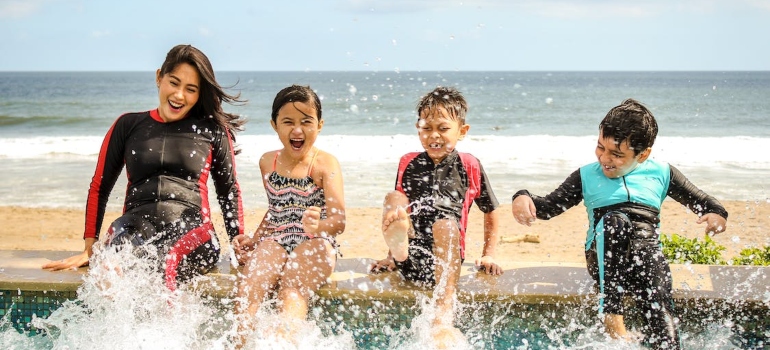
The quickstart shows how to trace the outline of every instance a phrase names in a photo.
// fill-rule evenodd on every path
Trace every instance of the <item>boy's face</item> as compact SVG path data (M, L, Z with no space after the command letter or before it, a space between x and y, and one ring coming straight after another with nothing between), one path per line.
M597 146L595 151L598 161L602 168L603 174L609 178L618 178L624 176L636 168L637 165L643 162L649 157L651 150L649 147L638 155L634 156L634 150L630 148L628 140L625 140L618 145L613 137L606 137L600 132Z
M442 107L439 107L428 110L423 110L416 125L421 144L435 164L439 163L454 150L458 141L463 139L470 127L468 124L460 126L458 120L451 118L447 111Z

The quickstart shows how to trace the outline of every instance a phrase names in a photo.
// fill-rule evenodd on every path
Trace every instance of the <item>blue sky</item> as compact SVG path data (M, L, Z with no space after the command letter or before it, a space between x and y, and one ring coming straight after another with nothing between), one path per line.
M634 1L590 0L468 0L464 1L414 0L320 0L220 1L134 0L123 1L73 0L0 0L0 71L143 71L156 69L172 45L189 42L209 55L216 70L291 71L359 70L370 71L482 70L547 71L582 70L770 70L770 0L638 0Z

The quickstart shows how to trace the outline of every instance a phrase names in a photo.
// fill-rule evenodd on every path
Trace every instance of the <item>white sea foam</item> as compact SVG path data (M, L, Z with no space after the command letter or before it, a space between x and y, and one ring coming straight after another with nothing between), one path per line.
M4 169L0 174L0 196L4 203L26 206L49 206L82 207L102 141L101 137L59 137L0 138L0 159L4 159ZM525 188L537 194L544 194L552 190L581 165L595 161L596 136L559 136L541 135L519 136L475 135L471 134L458 144L458 150L470 153L479 158L490 179L498 199L505 203L515 191ZM764 200L770 196L770 153L761 151L770 148L770 138L736 136L732 137L665 137L659 137L653 149L652 158L668 162L680 169L697 186L720 199L733 200ZM341 164L345 182L346 204L351 207L379 206L385 193L393 188L399 158L405 153L422 150L417 135L369 136L321 134L315 145L336 156ZM242 152L237 158L237 172L247 207L264 207L266 202L257 164L263 152L281 148L280 140L274 135L240 135L237 140ZM122 175L109 203L117 209L122 204L122 192L126 183ZM31 191L20 191L24 187ZM31 175L36 181L30 182Z
M572 163L577 165L592 161L596 136L562 136L540 135L518 136L478 135L471 134L457 146L459 150L474 154L484 162L513 162L523 166L528 162L549 160L556 163ZM770 153L759 150L770 149L770 138L740 136L728 137L662 137L658 138L654 147L653 157L675 164L692 165L709 165L719 168L720 164L737 165L748 168L766 168L770 162ZM322 135L317 141L316 146L333 154L342 162L362 162L366 163L393 162L406 152L419 151L421 147L416 135L371 136L351 135ZM31 159L49 159L67 157L95 158L101 146L102 138L94 136L52 137L47 136L0 138L0 158ZM239 135L238 142L247 161L256 159L264 152L282 147L276 135Z

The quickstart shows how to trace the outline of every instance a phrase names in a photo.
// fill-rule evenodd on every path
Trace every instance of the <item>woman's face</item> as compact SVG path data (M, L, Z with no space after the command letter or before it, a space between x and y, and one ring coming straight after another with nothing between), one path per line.
M160 103L158 108L160 116L166 123L182 120L198 101L200 94L200 77L198 72L194 67L187 63L182 63L176 66L174 70L162 76L159 69L156 73L156 79L158 86L159 101Z

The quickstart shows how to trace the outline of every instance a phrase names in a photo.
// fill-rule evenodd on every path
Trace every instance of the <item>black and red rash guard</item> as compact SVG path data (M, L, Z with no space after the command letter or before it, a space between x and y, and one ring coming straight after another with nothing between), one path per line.
M230 133L210 118L188 116L181 120L169 123L163 122L157 110L125 114L118 118L106 135L101 148L95 172L91 182L87 202L84 238L98 238L100 232L109 195L125 165L128 181L123 212L127 213L141 207L143 213L157 213L158 217L165 218L187 216L198 216L203 224L210 224L210 211L207 181L210 176L213 180L228 236L232 238L243 232L243 207L235 171L233 143Z

